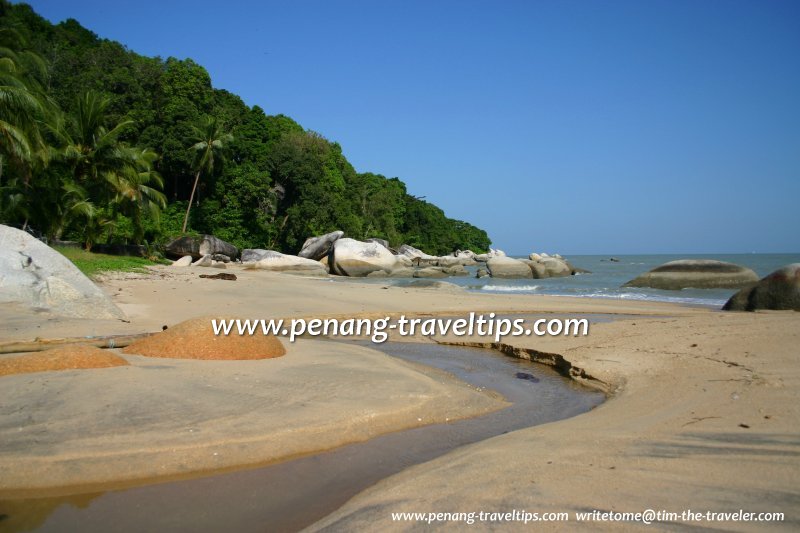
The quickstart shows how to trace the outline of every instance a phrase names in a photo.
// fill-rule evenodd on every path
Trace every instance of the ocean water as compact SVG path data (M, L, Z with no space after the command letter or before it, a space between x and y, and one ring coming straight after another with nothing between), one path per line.
M800 254L742 254L702 255L684 254L680 255L624 255L614 256L620 262L609 262L610 256L588 255L577 255L565 257L575 266L588 270L593 273L553 279L515 279L511 280L487 278L476 279L472 277L450 278L446 280L464 287L468 290L506 294L536 294L581 297L660 301L720 308L736 290L718 289L687 289L676 291L622 287L624 283L647 271L666 262L681 259L713 259L733 263L752 268L761 278L785 265L800 262ZM475 267L469 267L470 271L474 277Z

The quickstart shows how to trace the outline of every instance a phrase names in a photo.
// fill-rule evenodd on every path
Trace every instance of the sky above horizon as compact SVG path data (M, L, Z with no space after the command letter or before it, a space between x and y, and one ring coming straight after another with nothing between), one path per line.
M537 251L572 254L800 252L800 98L800 2L771 0L531 1L342 1L264 2L32 0L28 2L39 14L56 23L72 17L101 37L116 40L142 55L193 59L209 71L214 87L229 90L269 114L285 114L340 145L355 169L403 179L412 195L424 196L451 217L466 220L488 231L494 246L516 255Z

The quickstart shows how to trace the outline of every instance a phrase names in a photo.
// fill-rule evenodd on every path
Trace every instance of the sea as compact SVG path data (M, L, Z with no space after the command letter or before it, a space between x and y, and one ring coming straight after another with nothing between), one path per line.
M613 255L619 261L611 261L612 256L603 255L579 255L565 256L574 266L589 270L592 274L582 274L561 278L539 279L514 279L474 278L478 267L467 267L470 277L452 277L441 280L459 285L469 291L513 295L534 294L576 297L669 302L686 305L719 308L735 293L736 289L686 289L675 291L642 288L622 287L624 283L666 262L681 259L711 259L729 262L752 268L761 278L783 266L793 263L800 263L800 254L754 254L709 254L703 255L691 254L669 255ZM409 280L382 279L370 280L359 278L363 281L385 284L407 284Z

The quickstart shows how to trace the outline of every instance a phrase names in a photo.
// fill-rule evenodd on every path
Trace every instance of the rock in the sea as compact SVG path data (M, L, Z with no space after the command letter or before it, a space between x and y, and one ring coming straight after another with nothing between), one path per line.
M488 270L485 268L478 268L476 272L476 278L480 279L481 278L487 277L490 275Z
M124 319L125 315L112 301L67 258L27 233L11 227L0 225L0 302L15 303L34 309L44 309L59 315L83 318L111 319Z
M247 262L244 267L251 269L277 271L310 275L326 275L327 271L325 267L321 262L297 256L289 255L274 251L265 250L260 259L254 262Z
M205 255L213 255L218 254L226 256L231 260L235 260L238 256L238 248L231 244L211 235L203 235L198 237L186 236L175 239L166 245L165 250L167 256L179 258L189 254L195 261Z
M345 276L362 277L377 270L382 270L389 273L396 268L403 266L399 264L391 252L379 244L362 242L349 238L340 238L334 244L329 257L329 263L332 273Z
M343 231L339 230L320 236L308 238L303 245L301 250L298 254L299 257L318 260L327 255L330 251L333 244L344 235Z
M394 269L390 272L389 272L388 276L394 278L412 278L414 275L414 269L410 267L400 266Z
M171 266L178 267L187 267L191 265L192 263L192 257L193 256L187 255L173 262Z
M492 278L532 278L532 274L531 270L527 264L521 261L511 258L503 256L497 256L490 258L487 262L487 268Z
M732 311L753 311L762 309L777 310L789 310L800 311L800 263L794 263L781 268L770 274L754 285L740 290L729 299L723 307L723 310Z
M414 271L413 276L415 278L439 278L448 277L448 274L444 272L441 268L435 267L424 267L426 268L421 268Z
M454 283L433 279L417 279L413 281L400 282L396 285L397 287L410 288L419 288L442 289L452 289L459 290L462 288Z
M444 267L443 270L447 275L452 276L466 276L470 274L462 264L458 264L448 267Z
M533 279L543 279L549 277L545 264L540 260L530 260L532 259L524 260L520 260L527 264L531 271ZM533 255L539 255L537 254L530 254Z
M663 264L642 275L624 284L625 287L646 287L667 290L677 290L688 288L710 289L715 288L741 288L758 281L758 277L753 270L736 264L713 260L678 260Z
M572 275L572 269L564 260L559 257L552 256L550 257L544 257L540 260L544 265L547 273L547 277L564 277Z
M531 268L533 279L542 279L554 277L564 277L580 273L590 273L589 271L575 267L566 260L557 254L552 256L545 253L540 254L536 253L531 253L528 260L522 260Z

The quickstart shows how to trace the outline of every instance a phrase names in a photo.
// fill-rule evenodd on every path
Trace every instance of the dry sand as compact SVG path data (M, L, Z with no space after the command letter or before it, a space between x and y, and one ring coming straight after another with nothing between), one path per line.
M612 399L593 411L569 420L510 433L456 451L382 481L318 525L350 530L392 530L413 528L413 524L392 523L391 511L508 511L640 510L784 511L787 519L770 527L799 528L800 484L800 312L726 313L655 303L513 295L481 295L454 289L406 289L233 269L239 280L222 283L197 277L206 269L163 267L150 276L125 275L105 280L102 287L129 316L130 322L68 320L8 309L0 309L4 340L153 331L193 317L216 314L248 318L350 316L396 313L465 315L468 311L575 314L600 313L638 316L594 326L587 338L516 338L512 344L558 355L606 385ZM476 404L457 410L460 416L496 406L496 401L368 350L321 341L297 341L283 358L263 361L216 362L130 359L130 367L83 371L60 389L62 409L78 412L88 404L104 405L85 391L98 390L114 376L113 384L133 383L123 373L148 384L143 390L129 384L130 397L106 413L113 426L122 414L130 419L121 438L86 435L87 442L73 442L79 418L62 420L50 412L32 426L26 442L9 448L4 439L26 423L13 409L0 416L0 433L3 437L0 478L7 488L30 484L33 471L22 469L19 457L32 458L31 469L50 467L50 452L66 460L85 444L98 460L119 454L121 471L131 458L138 466L135 441L173 446L176 453L145 446L140 452L173 470L199 470L269 460L270 450L288 455L292 442L325 443L369 436L369 409L386 415L380 432L414 422L416 415L447 417L455 412L450 407L469 398ZM253 415L242 411L236 395L252 390L268 398L256 401L260 429L271 428L269 446L247 447ZM53 373L32 386L13 376L0 379L4 397L56 398L45 392L55 382ZM226 384L228 394L204 397L203 379ZM699 527L758 529L757 524L703 524ZM137 405L137 399L156 393L169 395L154 404ZM199 394L195 419L182 416ZM218 446L225 446L225 466L212 453ZM317 438L328 427L330 441ZM324 425L331 414L340 424ZM12 394L7 380L19 380ZM264 373L250 365L270 365ZM47 476L38 486L54 483ZM20 403L20 414L32 408Z

